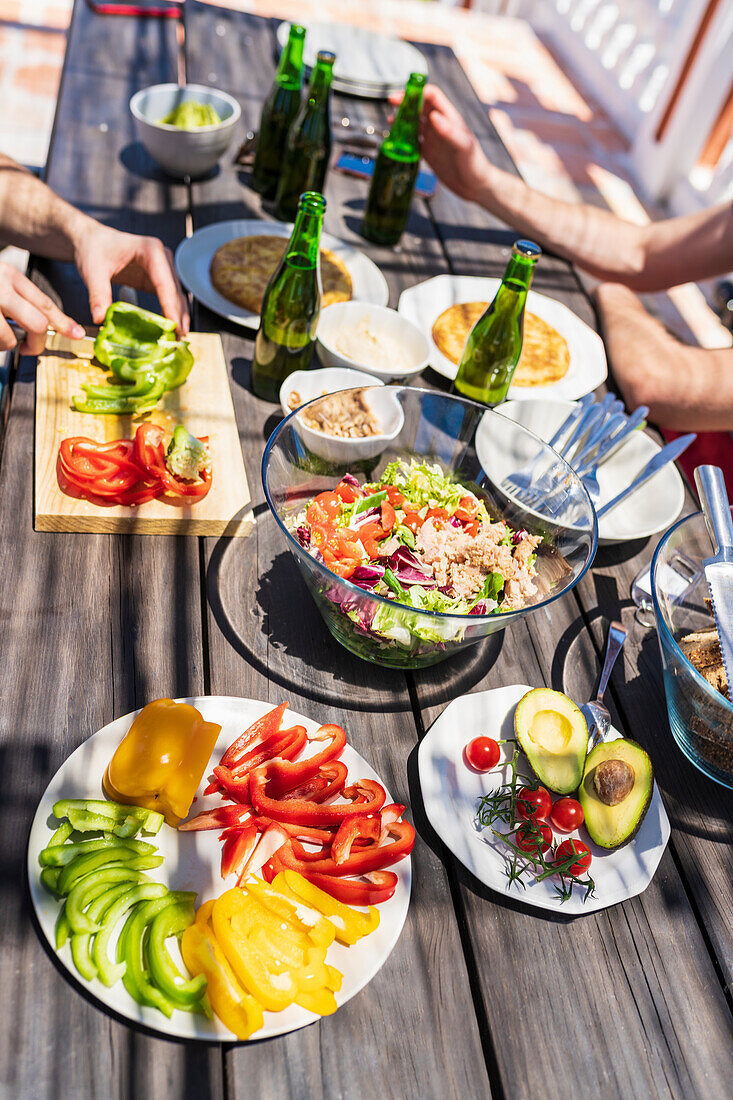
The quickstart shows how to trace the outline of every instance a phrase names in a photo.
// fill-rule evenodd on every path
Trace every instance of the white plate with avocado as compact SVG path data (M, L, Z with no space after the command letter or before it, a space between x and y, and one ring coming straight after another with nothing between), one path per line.
M572 834L561 834L554 830L553 847L570 837L580 839L589 847L593 859L588 872L595 883L595 893L584 899L585 891L576 886L567 900L559 900L555 876L538 882L531 873L524 876L525 886L507 879L509 848L475 820L480 798L507 781L514 745L502 745L498 770L479 774L468 765L463 754L468 742L481 735L499 740L514 739L514 714L518 701L532 689L527 685L511 685L498 689L462 696L449 704L427 733L419 747L418 769L425 810L430 823L452 854L485 885L496 891L528 905L572 915L581 915L611 906L643 892L655 874L670 835L670 825L655 781L646 812L634 836L624 845L610 850L594 845L584 826ZM523 753L519 760L521 773L531 775L531 769ZM606 743L622 736L611 726Z

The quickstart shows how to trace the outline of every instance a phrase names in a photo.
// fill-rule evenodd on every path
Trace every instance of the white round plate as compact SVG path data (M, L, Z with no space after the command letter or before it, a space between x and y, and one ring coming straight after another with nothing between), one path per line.
M555 328L567 340L570 356L570 366L565 376L557 382L541 387L509 387L508 398L516 400L545 399L561 399L574 400L595 389L607 378L607 366L604 345L600 337L564 304L530 289L525 308ZM438 373L451 380L455 379L458 367L439 350L432 338L432 329L437 317L452 305L476 301L492 302L500 284L500 279L468 276L441 275L406 289L399 299L398 310L424 331L431 344L430 364Z
M181 280L188 290L206 307L230 321L251 328L258 328L260 315L243 308L223 297L212 285L209 270L214 253L223 245L237 238L260 235L270 235L289 239L293 228L292 223L271 222L260 219L242 219L213 224L200 229L179 244L175 256L176 267ZM362 252L339 239L324 233L321 238L321 245L335 253L344 264L352 281L353 300L384 306L388 303L389 291L386 279L373 261Z
M684 483L674 463L669 463L637 491L599 520L599 544L614 544L648 537L669 528L679 515L684 504ZM597 473L600 496L594 503L597 508L612 499L634 480L636 476L662 447L642 431L634 431L615 454L599 466ZM507 401L496 410L528 428L545 441L549 441L574 406L571 401ZM483 437L477 432L476 445L479 458L482 462L480 441Z
M426 814L435 831L456 858L487 887L528 905L569 915L581 915L611 906L643 892L651 881L669 839L670 826L656 783L649 808L635 839L612 852L596 847L583 830L566 836L577 836L589 845L593 858L589 873L595 883L595 895L583 902L583 891L575 888L569 901L560 902L550 879L536 883L528 875L526 889L516 883L510 885L505 873L507 846L474 822L479 798L508 780L508 766L497 775L475 773L463 760L464 746L478 735L502 739L514 737L513 721L516 704L530 688L525 685L512 685L501 688L459 697L447 706L419 745L418 770ZM501 746L504 764L512 756L506 745ZM622 736L612 727L606 740L614 740Z
M369 31L363 28L336 22L314 22L306 24L306 35L304 49L304 64L309 69L314 68L318 51L327 50L336 53L333 88L354 94L382 97L394 91L403 89L412 71L427 74L427 61L417 48L395 37ZM283 22L277 28L277 39L281 50L288 40L290 22Z
M56 825L51 813L53 804L60 798L102 798L102 777L112 755L134 719L136 711L109 723L77 748L53 777L40 801L31 830L28 849L28 881L38 921L52 949L74 979L103 1004L125 1018L167 1035L210 1042L231 1042L237 1039L216 1017L213 1021L182 1011L175 1011L170 1020L153 1008L140 1006L130 997L121 981L109 988L96 979L89 982L80 976L73 963L68 942L60 952L55 952L54 931L60 905L40 883L38 857ZM195 890L198 894L197 905L235 885L236 875L222 881L220 874L221 847L217 830L181 833L165 824L157 836L148 838L166 859L150 876L176 890ZM351 948L334 942L328 950L328 961L343 973L343 988L335 995L339 1006L349 1000L372 979L387 959L399 937L408 910L411 881L411 862L409 857L397 865L398 884L394 896L380 907L380 927ZM206 719L223 726L199 792L207 785L206 777L229 745L256 719L273 708L272 704L242 698L213 696L186 698ZM264 1027L251 1037L258 1040L294 1031L321 1018L293 1004L280 1013L264 1012ZM354 778L380 779L362 757L347 745L341 758ZM320 724L288 709L283 717L284 726L302 724L312 735ZM203 797L200 792L192 808L193 814L222 804L218 796ZM117 939L109 947L113 958Z

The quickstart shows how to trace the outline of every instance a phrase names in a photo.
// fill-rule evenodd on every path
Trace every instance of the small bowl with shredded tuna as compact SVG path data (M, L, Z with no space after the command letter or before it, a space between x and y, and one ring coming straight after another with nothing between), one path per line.
M357 463L377 457L401 431L404 418L402 408L391 387L385 387L378 384L341 390L314 399L300 407L293 417L295 428L303 443L313 454L326 461L340 463Z
M267 501L330 632L345 648L367 660L397 669L429 666L507 626L569 592L589 568L597 546L597 522L591 501L578 475L549 446L524 427L475 403L438 392L392 386L377 391L399 407L399 430L372 459L357 464L343 456L326 462L306 444L301 419L318 401L294 413L274 430L263 456L262 475ZM518 474L529 468L547 490L547 502L527 508L505 490L505 462ZM475 432L490 430L500 462L496 470L478 461ZM330 439L345 448L375 439Z

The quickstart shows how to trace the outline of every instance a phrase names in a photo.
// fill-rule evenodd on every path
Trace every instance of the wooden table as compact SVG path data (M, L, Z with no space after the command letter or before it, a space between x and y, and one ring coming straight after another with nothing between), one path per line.
M275 408L254 398L248 385L252 341L195 304L194 327L222 332L245 459L257 506L257 531L247 540L40 534L32 530L34 362L23 359L13 379L0 474L0 545L4 670L0 699L3 930L0 975L6 998L0 1042L3 1097L365 1097L730 1097L732 1072L733 870L730 794L700 776L673 745L667 722L656 636L634 622L630 580L651 555L654 541L599 551L593 569L572 594L450 662L415 675L386 671L353 658L330 638L263 503L258 470L264 441L277 421ZM418 826L412 904L402 936L387 964L362 993L329 1019L278 1040L221 1047L165 1041L117 1021L79 993L44 949L33 921L23 868L28 832L35 806L51 775L78 744L105 723L157 696L229 694L290 703L322 721L339 720ZM416 745L443 707L459 694L517 682L552 685L584 700L596 683L606 621L621 617L631 633L609 691L618 726L650 749L673 829L671 843L647 892L621 906L573 920L527 909L486 890L453 861L425 822L416 775ZM48 182L70 201L119 228L158 234L172 248L194 228L228 218L261 216L260 202L228 160L214 177L189 187L165 178L135 143L126 101L139 87L176 78L182 60L189 80L222 87L240 98L247 127L255 128L274 67L274 23L188 1L183 55L173 21L94 17L80 1L74 13L49 163ZM368 249L388 279L392 306L403 288L436 273L501 274L513 233L441 189L431 203L416 202L400 251ZM495 162L512 165L450 50L425 46L432 77L459 104ZM327 231L364 246L356 232L365 197L365 184L332 173L328 182ZM594 324L592 310L568 264L546 256L534 283ZM41 270L76 317L89 316L84 292L73 270L48 264ZM384 106L335 97L334 116L384 120Z

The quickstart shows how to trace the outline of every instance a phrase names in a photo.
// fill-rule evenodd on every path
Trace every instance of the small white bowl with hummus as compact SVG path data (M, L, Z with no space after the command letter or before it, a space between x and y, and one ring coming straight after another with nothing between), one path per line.
M322 311L317 329L316 348L318 356L325 367L344 367L362 370L383 381L405 380L421 372L427 366L430 353L430 344L425 334L414 324L395 310L358 301L334 303Z

